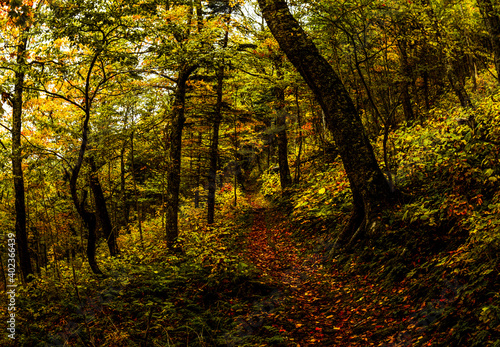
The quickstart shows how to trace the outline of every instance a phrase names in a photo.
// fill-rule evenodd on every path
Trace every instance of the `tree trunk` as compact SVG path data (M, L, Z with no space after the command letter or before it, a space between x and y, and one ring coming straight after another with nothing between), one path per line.
M121 208L120 225L126 228L126 234L130 234L129 221L129 206L127 200L126 183L125 170L126 172L125 165L125 156L127 144L127 139L124 137L122 146L120 152L120 202ZM125 126L128 127L128 109L125 113L123 121Z
M282 60L283 58L281 53L279 53L274 63L277 71L277 75L278 79L277 84L274 88L274 92L276 100L276 125L278 129L277 135L278 149L278 158L281 188L282 192L287 188L291 186L292 182L288 160L288 143L286 127L286 121L285 100L284 87L279 84L283 81Z
M491 0L477 0L478 5L483 16L484 17L489 34L492 46L494 57L494 62L497 73L497 79L500 83L500 18L495 11Z
M217 105L216 113L214 116L212 131L212 138L210 152L210 164L208 176L208 184L207 207L207 224L214 224L215 204L216 178L218 160L219 129L221 120L220 113L216 114L221 111ZM219 99L219 95L216 97ZM218 99L217 103L219 103Z
M237 126L237 122L236 113L234 116L234 164L235 162L234 171L234 205L236 208L237 204L237 183L238 173L240 170L238 156L238 137Z
M134 139L134 131L132 131L130 135L130 152L131 160L132 176L134 191L135 208L136 210L138 226L139 233L141 245L143 245L143 241L142 218L142 212L140 208L139 199L139 192L137 186L136 168L135 163Z
M453 91L454 91L458 98L462 107L465 108L474 108L472 101L464 85L457 76L456 70L452 67L451 62L447 68L447 76Z
M96 259L96 245L97 237L96 233L97 223L95 214L90 212L86 211L85 207L85 203L87 195L86 189L83 194L81 205L79 209L79 213L83 221L85 226L88 231L87 244L86 252L89 263L91 269L94 274L103 274L99 268Z
M178 236L178 213L179 203L180 181L181 162L182 136L185 120L185 107L186 83L190 75L196 68L196 66L185 66L179 73L172 110L172 122L169 136L170 138L170 169L167 178L167 197L166 220L166 237L167 243L171 248L176 241Z
M90 119L92 99L90 89L90 80L93 69L102 51L98 50L94 54L87 73L84 95L84 104L81 108L85 115L82 127L82 134L80 147L76 164L72 169L70 177L70 192L72 200L78 213L81 217L89 233L87 243L87 255L90 267L94 274L103 274L99 268L95 259L96 249L96 218L95 214L87 211L86 204L87 191L84 188L82 199L79 199L77 189L78 178L84 161L84 158L88 144L88 137L90 129Z
M90 115L90 111L87 110L85 116L82 132L82 140L76 165L75 166L72 171L70 179L70 190L72 199L76 209L83 221L85 226L88 231L87 248L87 255L90 267L94 274L102 274L102 272L99 268L95 259L96 249L96 215L87 211L85 206L86 202L87 192L85 189L81 200L79 199L77 191L77 184L79 173L81 169L87 145L88 137Z
M13 179L15 194L15 202L16 220L15 224L17 248L23 280L26 282L32 280L28 277L33 274L29 253L28 241L26 223L26 210L25 201L24 180L22 166L22 156L21 139L22 119L23 97L24 83L25 75L24 71L25 65L25 56L27 41L25 37L20 43L17 50L17 65L18 69L15 74L15 80L14 95L12 99L12 106L13 110L12 119L12 161Z
M120 152L120 192L121 216L120 220L122 220L120 224L126 228L126 233L130 235L129 220L129 207L127 201L126 187L125 172L125 157L126 141L124 141L123 146Z
M412 106L411 99L409 91L410 83L413 79L412 75L413 75L411 66L410 65L407 50L407 44L406 40L402 39L398 41L398 46L400 53L401 71L404 79L401 84L402 100L403 110L405 117L406 121L410 123L410 122L414 121L415 117Z
M219 129L222 118L222 105L223 87L225 63L223 58L219 66L217 74L217 97L213 121L211 146L210 151L210 164L208 176L207 216L207 224L214 224L215 204L216 178L218 166L218 161ZM222 45L222 49L226 49L228 42L228 32L226 29Z
M295 99L297 110L297 126L299 134L298 143L299 148L298 149L298 153L296 159L295 175L294 184L298 184L300 180L300 172L301 158L303 143L303 138L301 116L299 100L298 95L298 86L295 91Z
M97 168L93 157L90 157L90 162L91 170L89 182L94 198L95 207L96 211L96 215L101 224L108 246L111 256L116 256L118 253L118 249L116 241L116 235L113 228L106 205L106 201L103 192L98 176Z
M201 168L202 158L201 151L198 152L197 161L197 167L196 180L195 201L195 208L199 208L200 198L200 193L199 186L200 188ZM201 148L202 144L202 131L198 132L198 148Z
M73 202L78 213L82 219L86 229L88 230L87 247L86 252L91 269L94 274L103 274L97 264L95 256L96 254L96 242L97 238L96 231L97 224L95 214L87 211L86 206L87 191L83 190L83 195L80 201L77 192L77 181L80 169L82 164L87 142L88 125L89 113L87 113L84 123L84 126L82 139L82 143L80 147L79 158L72 172L70 179L70 190Z
M424 70L423 73L424 91L424 96L425 108L427 112L429 112L431 107L430 101L429 82L429 74L427 70Z
M325 115L328 128L332 132L349 180L354 200L354 210L350 221L339 237L336 246L340 246L351 243L364 233L380 229L378 221L381 211L392 201L393 195L375 158L373 149L366 135L359 115L346 89L333 69L321 55L312 41L291 14L284 0L258 0L263 15L273 35L286 55L302 76L316 97Z

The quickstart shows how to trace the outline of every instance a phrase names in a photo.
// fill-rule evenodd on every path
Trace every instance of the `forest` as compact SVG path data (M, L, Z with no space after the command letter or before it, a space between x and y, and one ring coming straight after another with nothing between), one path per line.
M500 346L500 2L492 0L0 0L0 308L3 346Z

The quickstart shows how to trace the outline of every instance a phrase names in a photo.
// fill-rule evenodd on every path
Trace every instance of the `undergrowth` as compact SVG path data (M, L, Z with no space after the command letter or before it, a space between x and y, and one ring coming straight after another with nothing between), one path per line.
M269 291L268 287L259 281L255 269L235 255L233 244L238 241L240 231L248 222L248 215L241 209L238 217L226 220L210 227L204 226L200 217L201 211L193 208L191 213L182 219L182 231L176 252L169 251L163 239L160 215L143 223L143 239L141 243L137 227L131 227L131 234L122 234L119 239L121 254L115 258L108 257L104 243L99 246L98 262L107 277L92 276L87 266L79 259L70 264L60 261L56 272L49 268L29 285L22 287L18 293L18 306L16 344L26 346L53 346L62 345L103 346L202 346L226 345L233 337L237 324L235 316L259 297ZM3 333L1 344L7 346L10 342ZM235 210L228 206L221 209L226 212Z
M411 197L411 202L397 205L383 217L386 231L360 242L350 253L334 253L329 249L346 220L350 207L350 194L346 177L341 165L335 162L326 168L320 163L305 169L302 183L286 196L294 205L292 217L298 242L306 243L312 252L323 254L332 271L343 269L344 275L353 279L357 276L372 278L380 292L388 291L393 314L401 321L397 324L389 324L376 334L381 343L414 346L500 346L500 260L500 164L500 105L496 102L497 96L480 99L475 110L457 108L432 110L425 122L399 128L390 134L389 142L396 186ZM269 194L279 199L277 191L268 188ZM269 182L264 182L263 187L269 187Z

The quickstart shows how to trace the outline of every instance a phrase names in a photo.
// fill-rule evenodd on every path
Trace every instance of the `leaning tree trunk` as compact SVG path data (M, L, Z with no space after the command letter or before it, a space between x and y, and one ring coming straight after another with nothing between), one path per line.
M263 15L273 35L288 58L304 79L316 97L325 115L328 128L332 132L349 180L354 200L354 210L350 221L339 237L336 247L350 243L363 234L379 228L377 221L382 211L392 200L393 194L375 158L373 149L366 135L359 115L348 93L340 79L329 64L321 55L312 41L291 14L284 0L258 0Z
M24 182L22 166L22 157L21 138L22 116L24 80L25 55L27 39L23 39L18 47L17 56L17 64L19 69L15 75L15 84L14 95L12 101L13 114L12 115L12 165L15 196L15 202L16 220L15 225L17 249L19 256L22 275L25 282L30 281L29 275L33 274L29 253L28 240L26 226L26 212L25 199Z
M185 120L185 109L186 83L190 75L196 68L196 66L185 66L180 72L177 81L177 85L172 110L172 122L169 136L170 138L170 166L167 178L167 185L166 232L166 238L168 246L172 247L176 241L178 236L178 215L179 201L181 164L182 136Z

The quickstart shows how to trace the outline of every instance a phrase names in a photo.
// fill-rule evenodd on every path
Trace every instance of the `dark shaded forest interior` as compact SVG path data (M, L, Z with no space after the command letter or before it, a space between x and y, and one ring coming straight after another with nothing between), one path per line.
M440 346L500 347L500 5L494 0L338 0L209 0L9 0L0 2L0 201L0 247L2 346Z

